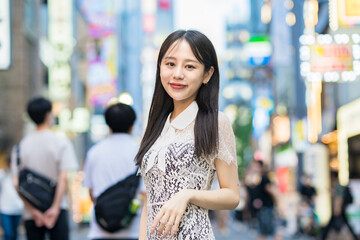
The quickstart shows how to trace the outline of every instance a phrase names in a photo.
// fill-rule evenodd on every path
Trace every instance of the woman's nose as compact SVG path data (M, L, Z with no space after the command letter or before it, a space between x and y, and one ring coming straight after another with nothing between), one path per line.
M183 69L179 66L177 67L176 68L174 73L174 77L177 79L182 79L184 78Z

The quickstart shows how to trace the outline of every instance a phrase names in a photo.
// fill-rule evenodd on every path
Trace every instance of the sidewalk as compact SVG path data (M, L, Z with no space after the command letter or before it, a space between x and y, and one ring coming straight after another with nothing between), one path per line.
M214 228L214 232L216 240L257 240L257 231L248 227L248 226L237 221L232 220L229 227L229 231L227 235L222 235L218 232L216 228L216 224L213 224ZM71 240L87 240L87 235L89 228L87 224L77 224L71 221ZM330 234L327 240L353 240L349 235L348 231L345 227L340 234L336 235L333 233ZM304 236L285 236L285 234L280 234L283 236L283 240L314 240L317 238L312 238ZM21 234L18 240L26 240L24 233L24 229L21 227Z

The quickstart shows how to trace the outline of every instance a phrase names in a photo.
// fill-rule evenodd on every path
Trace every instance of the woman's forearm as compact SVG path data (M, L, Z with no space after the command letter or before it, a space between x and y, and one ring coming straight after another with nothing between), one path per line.
M228 209L230 210L235 208L238 204L240 200L240 189L237 170L237 166L235 163L229 164L222 160L216 159L215 162L219 184L220 189L214 190L185 190L189 202L198 206L201 207L213 210Z
M238 206L240 199L240 192L232 189L226 188L215 190L184 190L189 199L189 203L191 203L200 207L205 208L212 210L226 209L231 210Z
M147 224L147 205L146 194L144 194L143 201L143 206L141 216L139 231L139 240L146 240Z

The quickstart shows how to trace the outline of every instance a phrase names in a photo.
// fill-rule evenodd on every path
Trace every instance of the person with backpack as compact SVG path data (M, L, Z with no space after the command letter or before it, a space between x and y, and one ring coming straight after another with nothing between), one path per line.
M88 151L84 167L85 177L84 182L84 186L89 188L91 198L95 206L90 223L90 229L87 237L92 240L109 239L133 240L138 239L140 220L140 214L134 217L126 228L120 225L118 226L107 228L106 221L122 222L126 219L116 219L122 217L116 214L122 212L116 206L124 200L125 202L129 199L123 199L123 195L117 195L115 200L111 199L111 195L123 190L122 189L125 180L127 185L130 181L135 181L137 186L137 171L134 159L138 149L138 145L134 140L131 135L136 116L135 112L132 107L122 103L118 103L108 107L104 114L105 120L111 131L110 136L96 144ZM110 211L114 211L113 219L105 219L107 216L97 216L97 209L99 215ZM110 203L102 203L102 207L107 209L101 209L97 202L104 199ZM123 209L133 208L134 214L137 206L133 203L130 207L125 205Z
M338 172L331 172L331 182L333 186L332 196L332 215L329 222L325 228L323 229L321 239L326 240L328 234L331 229L335 229L335 231L339 232L344 224L347 226L354 240L359 240L355 233L348 220L346 214L346 209L348 205L352 202L352 196L350 191L349 186L344 186L340 185L338 178Z
M44 240L47 233L50 235L50 240L68 240L70 237L68 212L67 189L68 180L67 175L69 171L74 171L78 169L78 161L72 144L70 140L64 136L57 134L50 129L53 121L52 108L52 103L48 100L42 97L36 97L28 102L27 109L28 116L36 125L36 129L21 140L13 149L11 157L11 170L14 184L24 203L24 209L23 216L27 240ZM56 190L50 204L49 208L38 208L42 205L43 201L39 201L38 205L34 204L34 195L47 195L48 185L38 184L39 180L35 175L40 177L56 185ZM27 191L25 196L22 191L23 183L34 186L37 185L36 191ZM32 174L31 178L24 178L24 182L22 176L25 171ZM33 179L33 181L27 180L28 179Z

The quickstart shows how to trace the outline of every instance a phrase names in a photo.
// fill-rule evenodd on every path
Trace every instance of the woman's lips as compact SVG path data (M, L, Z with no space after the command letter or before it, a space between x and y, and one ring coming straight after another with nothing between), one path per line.
M170 86L175 89L181 89L185 88L185 85L182 84L170 83Z

